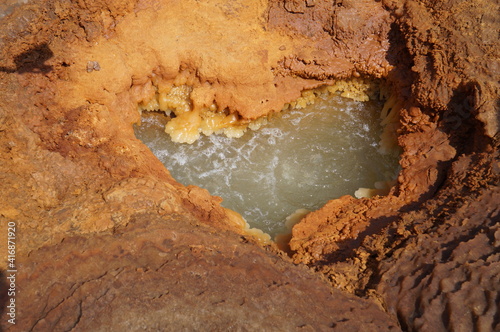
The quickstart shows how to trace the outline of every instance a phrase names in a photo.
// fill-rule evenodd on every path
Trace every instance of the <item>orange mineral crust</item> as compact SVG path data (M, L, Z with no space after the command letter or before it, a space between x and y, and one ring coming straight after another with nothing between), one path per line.
M228 1L120 0L92 1L36 0L0 3L0 235L0 328L5 331L242 330L257 331L332 330L345 331L471 331L499 330L499 160L499 5L497 1L333 0ZM240 215L219 205L222 200L201 187L181 185L134 133L133 124L140 122L142 112L162 107L174 113L168 133L180 141L226 129L229 135L300 100L312 89L354 79L383 81L385 104L382 114L386 147L401 149L398 179L387 195L359 198L345 195L296 220L290 235L282 237L279 247L259 230L251 229ZM15 251L6 239L15 223Z

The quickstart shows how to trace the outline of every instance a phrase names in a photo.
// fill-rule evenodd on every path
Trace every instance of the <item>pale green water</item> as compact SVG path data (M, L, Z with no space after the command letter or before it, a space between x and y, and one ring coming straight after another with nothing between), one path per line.
M145 143L170 171L175 179L185 185L193 184L207 189L213 194L224 198L222 205L240 213L252 227L259 228L273 236L284 231L284 219L300 207L315 211L329 200L347 194L352 195L360 187L373 188L375 182L393 180L398 167L398 157L382 155L377 151L381 129L378 116L383 105L379 102L358 102L335 95L318 97L315 104L301 110L292 110L275 117L258 131L248 130L242 138L230 138L220 135L204 136L192 145L172 142L163 129L167 119L161 114L144 112L142 125L135 127L136 136Z

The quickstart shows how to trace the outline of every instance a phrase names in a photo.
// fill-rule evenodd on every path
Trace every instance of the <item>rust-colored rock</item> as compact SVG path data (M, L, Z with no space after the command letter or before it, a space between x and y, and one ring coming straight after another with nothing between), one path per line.
M344 198L330 202L318 211L309 215L294 228L291 248L296 251L294 261L306 263L328 276L332 283L351 292L373 297L398 318L404 330L447 330L466 331L476 329L490 331L498 329L498 302L500 269L498 251L498 229L500 199L498 192L500 171L498 154L499 86L498 82L499 44L491 37L498 29L499 23L483 11L498 12L498 4L491 2L448 2L439 6L423 2L402 1L385 4L392 10L395 20L390 36L392 42L388 57L397 68L388 75L396 82L405 101L400 112L401 126L398 139L403 150L400 163L402 167L397 185L389 196L367 200Z
M46 1L17 5L11 1L0 7L7 15L0 20L0 161L1 233L6 234L7 221L16 222L18 324L10 325L2 314L1 328L13 330L100 330L169 329L225 330L229 329L268 330L399 330L397 322L406 330L494 330L499 328L499 178L500 168L498 155L499 85L498 4L494 1L364 1L193 1ZM294 265L271 245L264 248L205 190L176 183L165 168L133 134L132 123L138 122L137 104L150 93L151 82L159 76L164 83L193 86L193 105L201 107L213 103L248 120L276 110L299 96L301 91L344 78L361 75L386 78L397 95L400 126L397 138L402 149L399 181L388 196L357 200L347 196L330 202L295 225L290 245L294 264L303 263L327 277L329 285L310 269ZM3 272L7 254L6 241L0 241ZM8 297L2 284L2 311Z
M158 330L223 330L228 329L281 331L338 329L344 331L355 331L365 328L375 331L399 330L396 321L391 321L376 305L332 289L305 268L299 268L233 234L218 232L184 216L171 214L162 218L158 214L136 213L127 226L118 229L112 234L71 237L56 245L44 247L32 253L19 264L17 280L22 290L17 297L19 318L14 330L59 331L75 329L83 331Z

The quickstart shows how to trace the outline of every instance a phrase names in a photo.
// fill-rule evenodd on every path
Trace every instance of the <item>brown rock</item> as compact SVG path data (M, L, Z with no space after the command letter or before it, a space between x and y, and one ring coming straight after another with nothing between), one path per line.
M498 82L498 4L494 1L325 1L122 1L52 1L0 5L9 14L0 21L0 160L1 234L7 234L6 220L16 223L18 325L1 320L1 328L15 330L128 330L132 329L260 330L397 330L396 319L405 330L498 330L499 241ZM274 246L260 247L214 198L201 188L180 186L149 150L133 136L132 122L138 122L137 103L151 95L154 76L168 83L192 85L195 105L212 103L250 119L272 112L298 97L301 91L354 75L386 77L399 97L401 167L397 185L387 197L357 200L346 197L330 202L295 226L290 243L295 263L305 263L328 278L329 286L311 271L280 256ZM0 241L2 263L7 261L6 241ZM2 284L2 310L9 299ZM331 285L372 301L343 293ZM389 316L374 305L374 300L387 310Z
M338 329L344 331L356 331L365 328L375 331L399 330L395 321L391 321L376 305L332 289L304 267L296 267L281 258L239 238L236 234L221 233L184 216L171 214L161 219L157 214L139 213L134 215L128 226L117 229L113 234L71 237L56 245L46 246L31 253L29 257L20 257L16 282L22 289L16 298L19 318L12 330L56 331L73 329L82 331L129 330L224 330L228 329L281 331ZM4 320L1 325L10 330Z

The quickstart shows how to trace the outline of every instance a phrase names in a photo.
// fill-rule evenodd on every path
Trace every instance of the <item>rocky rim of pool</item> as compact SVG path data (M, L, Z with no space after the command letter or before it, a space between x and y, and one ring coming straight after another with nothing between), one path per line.
M418 1L408 0L318 1L126 0L69 2L60 0L9 2L0 5L0 120L1 232L6 240L9 223L16 223L15 294L8 293L8 241L1 241L1 328L7 330L326 330L498 330L499 223L498 100L498 4L494 1ZM151 96L154 77L160 77L165 91L174 86L190 86L190 110L210 109L213 103L230 118L248 123L299 99L303 92L350 78L383 79L390 88L391 110L395 110L401 170L389 195L369 198L341 197L306 215L293 227L289 256L272 244L261 244L236 213L221 206L221 199L196 186L183 186L174 180L167 169L134 134L133 125L141 119L136 106ZM9 314L15 315L15 326L7 320ZM15 309L7 308L14 298Z

